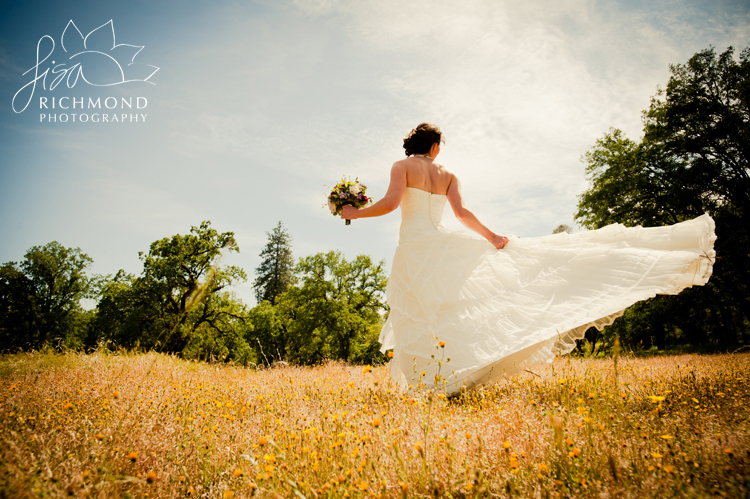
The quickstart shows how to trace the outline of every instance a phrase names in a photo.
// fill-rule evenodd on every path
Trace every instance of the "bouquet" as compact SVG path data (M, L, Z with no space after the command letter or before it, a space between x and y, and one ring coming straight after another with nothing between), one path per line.
M365 195L366 187L358 182L358 178L353 181L344 178L332 189L328 199L328 207L334 216L340 216L345 205L350 205L358 209L365 207L372 202L372 198L369 198ZM351 220L346 219L346 225L351 225Z

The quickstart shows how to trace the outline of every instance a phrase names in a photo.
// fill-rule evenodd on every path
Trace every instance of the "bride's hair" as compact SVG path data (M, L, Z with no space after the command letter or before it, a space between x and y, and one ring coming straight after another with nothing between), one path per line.
M443 142L442 133L436 125L429 123L421 123L406 136L403 141L403 146L405 150L405 154L408 156L415 154L425 154L429 152L433 144Z

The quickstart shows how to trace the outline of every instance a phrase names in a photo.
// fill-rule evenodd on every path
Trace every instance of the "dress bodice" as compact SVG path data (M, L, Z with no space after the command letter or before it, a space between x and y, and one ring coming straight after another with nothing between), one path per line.
M435 194L416 188L407 187L400 204L402 217L399 242L402 243L430 232L433 232L442 227L442 219L447 199L447 195Z

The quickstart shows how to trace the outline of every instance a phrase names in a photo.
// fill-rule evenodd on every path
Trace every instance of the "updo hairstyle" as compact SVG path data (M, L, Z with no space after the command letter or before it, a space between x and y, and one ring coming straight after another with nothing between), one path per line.
M436 125L429 123L421 123L406 136L403 141L406 156L410 156L416 154L428 154L433 144L443 142L442 133Z

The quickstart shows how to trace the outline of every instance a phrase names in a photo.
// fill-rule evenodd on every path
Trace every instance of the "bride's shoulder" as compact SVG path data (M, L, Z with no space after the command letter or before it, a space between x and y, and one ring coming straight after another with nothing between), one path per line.
M455 174L449 169L440 163L435 162L432 164L434 164L438 171L440 175L451 179L455 178Z
M394 162L393 167L402 167L400 168L407 167L407 166L416 162L416 159L413 157L408 157L401 159Z
M443 163L438 163L437 161L433 161L434 166L442 173L453 175L453 172L442 164Z
M410 158L404 158L406 159L398 160L392 164L392 172L396 172L400 171L404 172L408 170L410 163Z

